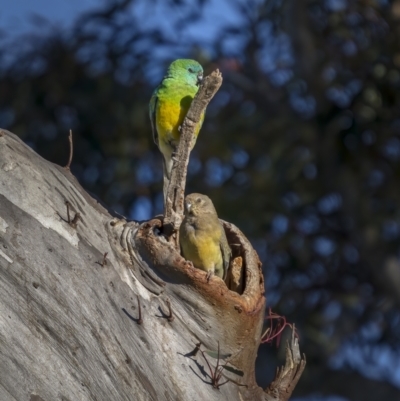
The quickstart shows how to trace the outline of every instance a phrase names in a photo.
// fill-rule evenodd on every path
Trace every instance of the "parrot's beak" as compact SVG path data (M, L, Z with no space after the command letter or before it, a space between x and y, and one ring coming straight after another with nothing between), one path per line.
M189 214L191 209L192 204L190 202L186 202L186 209Z
M203 73L200 73L197 77L197 85L198 87L201 83L203 79Z

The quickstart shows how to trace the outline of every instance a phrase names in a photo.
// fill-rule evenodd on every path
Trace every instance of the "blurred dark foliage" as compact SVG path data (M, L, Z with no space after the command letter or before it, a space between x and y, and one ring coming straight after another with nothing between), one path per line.
M147 110L149 98L169 62L178 57L198 58L208 73L217 67L222 70L225 83L209 107L203 129L191 159L187 190L207 193L214 201L220 216L240 227L253 243L263 260L269 306L298 327L302 349L307 354L308 366L297 390L300 396L316 391L322 394L339 394L353 400L374 400L368 382L388 396L381 399L399 399L399 362L400 316L400 1L359 0L229 1L224 6L235 18L223 24L219 19L202 23L215 4L209 0L127 0L110 2L101 9L80 16L69 31L62 31L39 19L37 33L11 41L3 31L0 59L0 126L12 130L47 160L64 165L68 159L68 130L73 129L75 149L72 170L84 187L113 209L131 218L145 218L161 212L162 160L152 140ZM258 363L259 383L265 386L273 373L275 351L263 344ZM201 34L212 26L221 26L214 38L202 41ZM345 386L334 377L350 377Z

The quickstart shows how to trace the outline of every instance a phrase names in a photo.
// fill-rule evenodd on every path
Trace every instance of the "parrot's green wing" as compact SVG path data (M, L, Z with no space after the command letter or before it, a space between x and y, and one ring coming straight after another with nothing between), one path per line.
M149 107L149 113L151 124L152 129L153 139L157 146L158 146L158 134L156 124L156 112L158 100L157 93L158 87L153 93L153 94L150 100Z
M223 227L221 222L220 224L221 228L221 232L220 247L222 255L224 268L223 280L225 280L229 266L232 253L228 243L224 228Z

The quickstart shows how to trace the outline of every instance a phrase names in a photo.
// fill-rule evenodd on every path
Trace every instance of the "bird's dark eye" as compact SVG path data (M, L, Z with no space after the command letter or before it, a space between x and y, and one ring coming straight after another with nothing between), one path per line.
M198 203L202 202L201 201L201 198L197 198L196 201Z
M194 73L194 70L192 68L188 68L188 70L190 73Z

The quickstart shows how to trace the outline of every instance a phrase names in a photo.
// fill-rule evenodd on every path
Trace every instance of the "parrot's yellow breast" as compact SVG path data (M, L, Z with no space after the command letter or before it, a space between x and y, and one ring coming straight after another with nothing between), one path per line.
M190 232L186 241L182 241L183 249L186 257L193 262L194 266L200 269L207 271L213 269L219 270L223 268L223 264L221 251L218 240L216 240L215 235L209 235L210 233L205 234Z
M182 123L188 109L183 110L180 104L176 102L164 100L159 100L157 107L156 116L156 123L159 140L159 146L162 142L166 143L173 142L178 142L180 135L179 128Z

